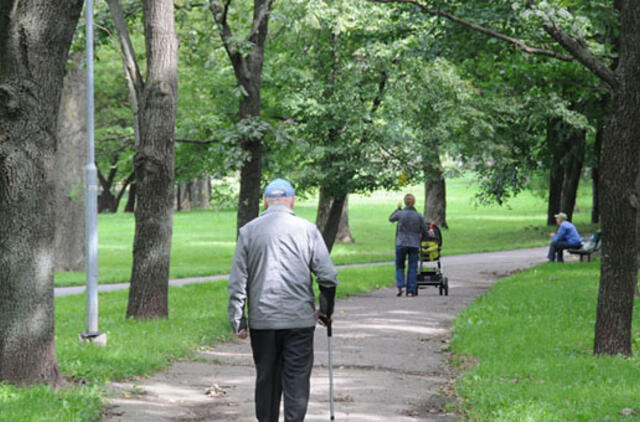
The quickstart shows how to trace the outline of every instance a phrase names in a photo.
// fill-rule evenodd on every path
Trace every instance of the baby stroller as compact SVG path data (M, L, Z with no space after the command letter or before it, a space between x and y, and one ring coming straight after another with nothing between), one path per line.
M419 289L428 286L434 286L440 289L438 294L448 296L448 278L443 276L442 267L440 260L441 255L442 237L441 232L438 226L431 222L428 227L427 236L422 240L419 254L419 258L417 280L417 285Z

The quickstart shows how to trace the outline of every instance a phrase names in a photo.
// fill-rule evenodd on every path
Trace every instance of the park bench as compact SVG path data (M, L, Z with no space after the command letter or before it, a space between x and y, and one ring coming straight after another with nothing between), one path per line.
M591 255L596 252L600 250L602 246L601 235L600 229L592 235L588 241L582 243L582 247L578 248L567 249L567 253L568 252L572 254L579 255L581 263L583 261L583 257L587 256L589 262L591 259Z

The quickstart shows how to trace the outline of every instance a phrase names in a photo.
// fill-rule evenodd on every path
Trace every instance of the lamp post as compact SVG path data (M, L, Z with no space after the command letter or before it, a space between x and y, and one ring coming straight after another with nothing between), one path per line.
M86 0L85 8L86 18L86 58L87 80L87 121L88 145L87 164L85 168L85 223L86 236L85 240L86 254L86 321L85 332L80 335L80 342L94 344L102 346L106 345L106 334L98 332L98 272L97 268L98 248L97 215L97 195L98 191L97 176L97 170L95 164L94 129L94 87L93 16L93 0Z

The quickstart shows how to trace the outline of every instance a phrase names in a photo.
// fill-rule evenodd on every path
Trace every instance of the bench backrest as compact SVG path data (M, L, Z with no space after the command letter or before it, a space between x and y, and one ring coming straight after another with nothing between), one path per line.
M594 244L595 245L593 250L596 251L600 250L602 246L601 231L599 230L592 235L591 239Z

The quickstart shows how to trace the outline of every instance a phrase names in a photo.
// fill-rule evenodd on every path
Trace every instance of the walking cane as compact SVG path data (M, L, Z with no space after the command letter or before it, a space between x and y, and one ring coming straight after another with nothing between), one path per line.
M330 319L327 323L328 348L328 356L329 378L329 390L330 412L330 419L332 422L335 418L334 413L334 404L333 381L332 354L332 322Z

